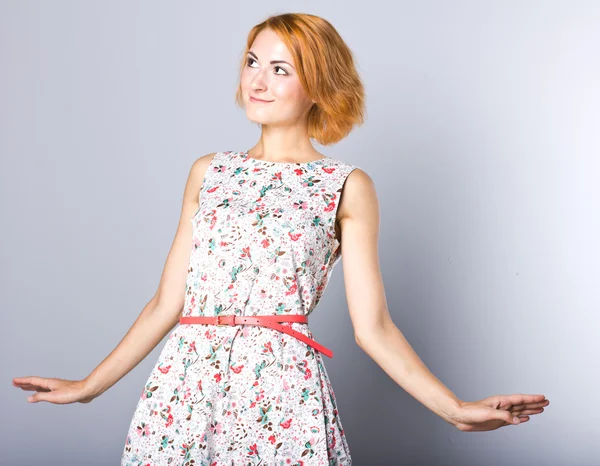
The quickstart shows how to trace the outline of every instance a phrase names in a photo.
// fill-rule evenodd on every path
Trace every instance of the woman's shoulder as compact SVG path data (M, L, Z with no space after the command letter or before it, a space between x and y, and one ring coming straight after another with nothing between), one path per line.
M344 174L349 178L351 177L353 181L351 182L360 184L365 182L365 180L370 178L366 171L360 166L345 160L329 157L327 158L328 163L341 169Z
M192 171L196 171L203 172L211 164L214 159L218 157L221 152L212 152L197 157L194 161L192 165Z
M337 158L327 156L324 160L328 162L337 166L346 168L351 169L357 169L361 168L357 165L345 160Z

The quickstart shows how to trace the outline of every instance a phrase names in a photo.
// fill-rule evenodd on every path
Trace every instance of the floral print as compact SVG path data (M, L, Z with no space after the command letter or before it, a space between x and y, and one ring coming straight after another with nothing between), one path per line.
M335 396L320 352L290 335L266 327L249 325L221 326L206 324L183 324L172 330L142 391L127 434L121 462L122 466L182 465L186 466L273 465L312 466L351 465L350 453L338 411ZM355 166L329 157L302 163L267 162L252 158L245 152L218 152L213 158L200 188L199 209L191 219L193 227L193 245L187 273L183 316L310 314L318 304L334 267L341 257L340 243L335 236L335 219L343 184ZM306 323L283 322L293 329L315 339Z

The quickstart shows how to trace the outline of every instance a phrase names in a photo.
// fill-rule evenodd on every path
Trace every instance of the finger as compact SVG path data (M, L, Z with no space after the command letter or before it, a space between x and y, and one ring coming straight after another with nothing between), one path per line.
M518 394L508 395L503 397L505 402L512 405L529 404L538 402L542 402L546 399L544 395L519 394Z
M36 376L29 376L31 377L26 377L15 379L19 384L26 386L32 386L39 387L45 390L50 390L50 386L54 381L56 379L38 377Z
M36 403L42 401L56 403L61 403L59 395L57 392L38 392L28 397L28 401L31 403Z
M518 411L526 409L536 409L544 407L548 405L549 405L549 400L545 400L545 401L534 403L516 405L511 408L512 411Z
M36 403L40 401L44 401L39 392L37 392L34 394L29 396L27 400L31 403Z
M29 377L23 377L21 378L14 378L12 381L13 386L21 387L22 386L31 386L30 379Z
M481 401L488 405L496 409L510 410L516 406L524 406L536 403L550 402L542 395L535 395L515 394L510 395L500 395L491 397Z
M490 410L490 414L493 419L497 419L505 422L508 424L518 424L520 421L519 417L514 415L509 411L501 410L497 409L495 410Z
M32 376L26 376L22 377L16 377L12 379L13 381L13 383L20 383L27 382Z
M512 411L514 415L521 416L521 415L536 414L542 413L545 410L542 408L538 408L540 409L531 409L520 411Z
M24 391L38 391L47 392L51 391L35 385L25 384L27 385L24 385L17 388L19 388Z
M13 378L13 383L22 384L31 384L36 376L26 376L24 377L19 377Z

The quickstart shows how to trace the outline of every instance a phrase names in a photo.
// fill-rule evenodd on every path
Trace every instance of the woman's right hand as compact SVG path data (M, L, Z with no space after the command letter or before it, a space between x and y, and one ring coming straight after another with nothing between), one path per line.
M13 386L18 387L25 391L35 391L37 392L27 398L29 402L34 402L45 401L56 404L66 404L78 402L83 403L90 403L96 396L92 391L85 380L79 380L75 381L56 378L45 378L33 376L27 377L19 377L12 379Z

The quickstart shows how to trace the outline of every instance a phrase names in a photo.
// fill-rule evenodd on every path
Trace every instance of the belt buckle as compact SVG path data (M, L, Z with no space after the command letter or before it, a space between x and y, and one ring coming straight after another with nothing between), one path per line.
M221 323L221 317L226 317L224 316L218 315L217 318L217 324L215 325L220 326L227 326L230 324L225 323Z

